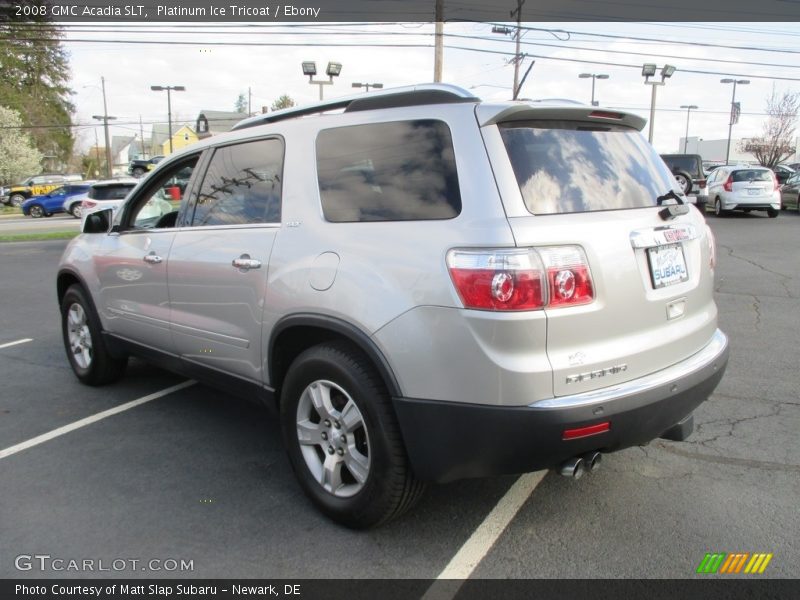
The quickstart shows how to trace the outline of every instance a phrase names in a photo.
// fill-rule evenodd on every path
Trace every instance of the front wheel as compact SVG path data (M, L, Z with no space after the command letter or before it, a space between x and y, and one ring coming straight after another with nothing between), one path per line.
M73 370L80 381L90 385L101 385L115 381L121 377L127 364L127 358L117 358L110 354L102 337L100 321L83 288L76 284L70 287L65 294L61 303L62 327L63 340L68 359Z
M14 207L21 207L24 202L25 202L26 198L21 194L16 193L10 196L9 201L10 205Z
M46 215L42 206L38 205L34 205L29 208L29 213L31 217L36 218L40 218Z
M348 527L360 529L378 525L400 515L418 499L425 487L412 474L389 395L382 380L366 356L349 344L336 342L312 347L298 356L289 368L281 395L281 426L290 461L301 486L317 508L334 520Z
M134 168L132 173L133 177L137 178L141 178L145 173L145 171L143 168L137 167L138 168Z
M716 217L722 217L727 215L727 211L725 211L722 207L721 201L719 197L715 199L714 208L714 212Z

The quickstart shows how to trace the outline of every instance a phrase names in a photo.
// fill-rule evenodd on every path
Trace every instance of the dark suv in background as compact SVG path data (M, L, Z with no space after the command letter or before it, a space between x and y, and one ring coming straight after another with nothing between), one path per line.
M678 181L682 190L687 197L695 197L695 203L701 213L705 213L705 207L708 201L708 194L706 184L706 177L701 156L697 154L662 154L661 157Z

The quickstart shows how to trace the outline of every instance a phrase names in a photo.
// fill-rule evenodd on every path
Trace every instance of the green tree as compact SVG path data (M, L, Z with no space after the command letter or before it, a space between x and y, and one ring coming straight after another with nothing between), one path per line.
M284 94L272 103L271 108L273 111L291 107L295 106L296 102L289 96Z
M74 106L71 101L72 91L69 87L70 73L67 54L61 43L62 33L56 25L42 18L30 17L30 21L6 20L0 21L0 105L19 112L25 126L33 126L30 131L34 144L43 154L54 155L61 162L66 162L70 157L74 141L71 129ZM39 5L39 2L22 2L21 4Z
M235 103L234 108L236 112L244 113L248 113L248 104L247 99L244 93L240 93Z
M23 128L23 122L18 112L0 106L0 183L14 183L28 176L39 173L41 169L42 154L35 148L30 138Z

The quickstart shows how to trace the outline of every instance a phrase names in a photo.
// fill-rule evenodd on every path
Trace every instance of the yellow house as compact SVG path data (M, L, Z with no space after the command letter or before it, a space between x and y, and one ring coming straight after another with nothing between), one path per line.
M194 130L186 124L172 134L172 150L176 151L185 147L198 141L198 137ZM167 138L162 144L162 153L165 157L170 154L170 142Z

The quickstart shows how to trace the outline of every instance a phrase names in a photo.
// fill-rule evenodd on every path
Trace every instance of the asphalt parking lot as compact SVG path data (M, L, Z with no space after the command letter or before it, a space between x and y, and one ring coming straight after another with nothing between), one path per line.
M435 578L447 569L514 484L515 476L430 487L413 512L373 532L352 532L328 522L306 501L292 474L275 421L261 409L201 385L191 385L5 457L2 451L87 417L185 382L144 362L132 361L125 379L111 387L89 388L77 383L64 356L55 293L55 268L66 241L0 244L0 495L0 578L112 576L218 578ZM686 443L660 442L606 456L601 469L575 482L548 472L522 500L494 545L473 555L472 578L692 578L706 552L762 552L774 555L763 577L797 578L800 561L800 442L800 349L800 214L792 212L770 220L760 213L708 220L716 234L719 252L716 285L721 327L731 338L729 369L716 392L695 414L696 432ZM128 561L125 568L107 573L20 569L17 556L39 554L67 560ZM191 561L192 570L165 572L140 566L151 560Z

